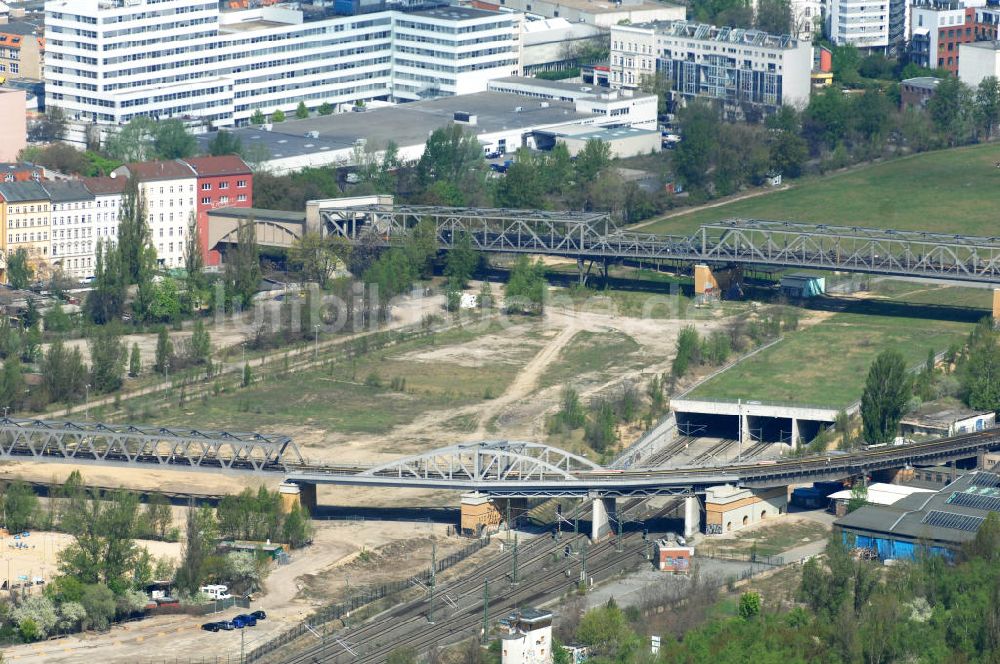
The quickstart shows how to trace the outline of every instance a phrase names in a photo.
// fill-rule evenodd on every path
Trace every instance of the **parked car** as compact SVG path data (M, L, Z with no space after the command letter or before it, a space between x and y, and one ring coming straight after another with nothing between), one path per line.
M257 620L255 617L250 614L240 614L234 619L241 619L245 625L251 627L256 626Z
M221 628L220 622L215 621L211 622L205 623L201 625L201 629L205 631L218 632Z
M218 624L220 629L226 631L231 631L235 629L235 625L230 621L220 621L216 624Z
M249 615L257 620L263 620L267 618L265 611L261 610L256 610Z

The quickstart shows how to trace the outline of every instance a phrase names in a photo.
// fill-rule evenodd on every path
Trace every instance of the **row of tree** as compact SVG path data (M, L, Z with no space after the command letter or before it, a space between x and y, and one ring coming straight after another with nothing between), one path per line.
M906 151L915 152L964 144L990 138L1000 118L1000 83L993 77L985 78L974 91L955 77L943 79L925 109L898 109L898 98L874 86L859 94L846 94L840 86L828 87L812 96L807 107L800 112L786 105L761 124L739 124L722 122L718 107L702 102L691 103L680 112L679 118L685 137L674 153L673 169L680 181L691 190L702 195L728 195L744 187L761 185L769 174L776 173L792 178L798 177L809 168L817 170L847 166L851 163Z

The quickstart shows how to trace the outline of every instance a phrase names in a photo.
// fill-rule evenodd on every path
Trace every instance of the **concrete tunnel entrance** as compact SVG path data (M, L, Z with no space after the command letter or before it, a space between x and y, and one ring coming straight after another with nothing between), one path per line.
M769 443L798 444L808 443L835 420L838 411L831 409L808 407L771 405L753 401L738 402L685 399L673 399L671 404L676 416L678 434L682 436L707 437L739 439L742 419L743 440L747 443L765 442Z
M737 439L739 435L739 418L735 416L719 415L689 412L676 412L677 428L678 434L682 436L705 437L728 439Z

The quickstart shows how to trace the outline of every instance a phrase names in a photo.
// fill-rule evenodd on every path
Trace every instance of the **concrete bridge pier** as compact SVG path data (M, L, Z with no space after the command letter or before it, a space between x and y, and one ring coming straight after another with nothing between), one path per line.
M616 499L603 497L594 495L592 501L591 540L595 543L605 536L613 532L611 520L617 518L616 509Z
M278 489L280 495L282 507L282 511L287 514L295 506L305 508L310 515L314 514L317 506L317 485L313 483L307 483L283 482Z
M691 538L700 531L701 521L701 504L697 495L689 496L684 499L684 521L683 536L687 539Z

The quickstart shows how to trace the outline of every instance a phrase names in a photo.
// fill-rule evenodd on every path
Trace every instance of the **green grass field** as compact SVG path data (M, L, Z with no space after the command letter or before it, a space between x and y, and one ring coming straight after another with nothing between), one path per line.
M860 398L868 367L880 351L891 348L901 352L909 365L915 366L925 359L929 349L939 352L964 339L977 319L988 314L988 309L965 309L970 306L987 307L991 294L989 290L893 283L884 286L891 291L899 290L891 300L886 296L849 303L827 319L786 335L783 341L743 362L694 390L690 396L700 398L745 399L839 408L847 406Z
M838 174L800 180L790 189L662 220L641 229L648 232L669 233L688 233L701 224L736 217L756 218L910 230L924 230L983 236L1000 235L996 212L1000 204L1000 170L994 166L1000 159L1000 145L993 144L927 153Z
M245 390L227 383L225 391L202 398L189 399L180 405L177 390L169 402L159 398L136 399L128 405L131 413L121 413L119 419L150 419L168 426L202 421L206 427L236 430L266 430L291 426L307 426L345 433L384 433L425 413L479 402L500 395L538 348L528 325L521 325L517 332L522 342L520 348L506 349L503 361L482 362L477 366L456 360L462 358L421 359L419 354L474 341L488 332L497 334L502 329L496 326L486 330L455 329L371 353L359 359L328 364L322 368L269 376ZM456 418L448 423L450 429L468 430L470 422ZM393 379L405 380L405 385L391 386Z
M618 332L599 333L583 331L576 334L563 349L541 377L539 382L541 386L566 385L586 374L601 374L614 367L641 366L646 362L641 355L641 347L632 337Z

